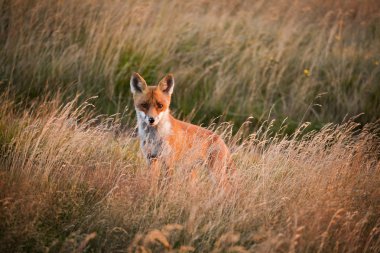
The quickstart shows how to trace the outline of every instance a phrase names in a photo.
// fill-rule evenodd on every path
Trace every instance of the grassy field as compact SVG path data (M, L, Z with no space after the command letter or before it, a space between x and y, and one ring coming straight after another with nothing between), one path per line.
M0 0L0 252L380 252L380 5L377 0L245 1L99 1ZM177 165L173 177L157 186L152 182L134 132L135 120L128 80L132 71L139 71L149 83L155 83L170 71L176 78L172 110L177 117L201 124L218 132L230 147L237 169L228 189L216 186L204 175L206 168L194 165L200 176L191 180L187 166Z
M380 153L379 123L367 124L359 130L357 123L349 122L341 125L327 124L321 131L301 134L306 125L301 126L293 136L276 135L271 137L266 126L243 139L245 128L232 137L230 124L220 125L217 130L227 142L233 153L233 157L238 169L231 181L231 187L227 190L216 186L203 176L190 180L188 168L178 165L171 179L161 183L159 189L152 181L139 150L138 142L131 132L120 132L120 121L114 117L98 117L89 103L78 105L76 99L63 107L58 97L17 112L14 102L6 93L2 98L2 106L0 110L0 138L2 145L0 175L0 252L7 252L101 252L289 252L378 252L380 248L380 165L379 161ZM194 167L201 175L206 168Z
M364 113L358 120L363 123L380 118L380 5L377 0L350 0L274 1L218 1L218 5L210 1L119 1L84 0L80 2L72 0L63 1L1 0L0 5L1 10L0 35L0 80L5 84L9 83L19 94L21 99L38 97L41 93L63 91L69 100L78 92L86 99L91 96L98 96L97 107L100 112L111 114L124 111L125 106L131 106L129 79L132 71L138 71L151 83L157 82L168 72L173 72L177 82L172 109L179 115L191 115L196 122L210 123L211 119L221 115L220 122L231 121L238 125L253 115L257 126L269 117L281 121L287 117L289 125L297 126L300 121L310 121L316 128L328 122L340 123L344 118Z

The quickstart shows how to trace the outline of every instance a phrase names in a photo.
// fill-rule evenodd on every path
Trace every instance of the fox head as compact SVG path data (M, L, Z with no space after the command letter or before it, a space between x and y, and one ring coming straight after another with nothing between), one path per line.
M135 108L138 117L148 125L151 126L157 126L162 118L166 116L169 111L169 107L174 86L174 79L172 74L169 74L160 81L158 85L154 86L148 86L145 80L137 73L133 73L131 77L130 84L131 90L133 95Z

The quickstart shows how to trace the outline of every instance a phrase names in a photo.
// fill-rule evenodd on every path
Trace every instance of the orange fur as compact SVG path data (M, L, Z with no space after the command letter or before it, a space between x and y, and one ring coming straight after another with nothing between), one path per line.
M139 74L133 73L131 80L131 89L133 93L135 107L137 115L141 148L151 168L156 168L158 163L162 164L171 169L179 162L193 166L197 164L206 164L215 179L224 179L228 173L227 170L234 167L229 150L223 140L216 134L211 131L198 126L175 119L169 112L171 96L174 86L174 79L171 74L167 75L157 86L148 86L143 78Z

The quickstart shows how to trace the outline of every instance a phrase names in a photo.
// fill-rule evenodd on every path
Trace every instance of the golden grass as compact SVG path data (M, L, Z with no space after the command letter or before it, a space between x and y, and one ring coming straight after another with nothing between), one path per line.
M313 252L380 252L380 142L379 137L380 83L380 6L377 0L243 1L187 1L85 0L81 1L17 0L0 0L0 252ZM152 183L131 126L134 122L133 112L123 110L131 102L129 79L131 71L139 71L152 83L170 71L176 75L176 86L173 97L173 107L176 114L208 123L222 114L215 124L205 124L221 134L231 149L237 169L228 190L215 186L208 178L204 168L199 168L199 177L193 180L184 166L178 165L170 180L162 181L158 187ZM271 119L291 118L298 126L292 135L284 135L286 124L279 131ZM258 131L252 132L247 123L236 132L229 121L241 123L253 115ZM305 121L328 122L320 131L307 133L310 129ZM348 121L341 120L361 113L361 118ZM358 120L367 123L362 125L353 122ZM95 94L98 98L84 101Z
M92 107L87 104L79 106L75 100L62 107L59 97L22 110L17 109L10 95L3 95L0 122L2 138L0 177L0 247L1 252L16 251L76 251L186 252L378 252L380 248L380 194L379 189L380 175L379 124L368 124L359 129L356 123L349 122L340 125L328 124L319 132L301 135L302 127L294 136L269 135L264 131L259 131L237 143L237 136L224 136L233 152L233 156L238 169L231 181L231 189L227 191L217 187L205 177L189 180L190 175L179 166L170 180L162 182L158 191L151 183L149 173L141 156L136 138L130 133L118 134L119 122L113 118L91 116Z
M132 71L139 71L151 82L157 81L169 71L174 72L177 82L174 99L174 108L186 115L196 109L196 118L205 122L223 113L224 119L242 123L247 117L266 118L270 111L273 118L289 117L295 121L340 122L346 116L354 116L364 112L361 121L366 122L378 119L380 108L379 72L380 38L379 26L380 6L377 0L279 1L201 1L197 0L185 1L115 1L88 0L80 1L16 0L12 1L2 0L0 6L2 13L1 20L0 79L32 97L40 94L44 87L49 90L63 89L72 93L86 93L86 97L101 94L103 111L110 113L121 111L130 100L129 87L129 78Z

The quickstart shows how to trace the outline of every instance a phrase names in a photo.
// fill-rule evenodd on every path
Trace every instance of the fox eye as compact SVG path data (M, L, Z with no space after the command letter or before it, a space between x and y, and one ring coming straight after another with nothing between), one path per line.
M157 103L157 107L160 109L164 108L162 107L164 106L160 103Z
M142 103L141 105L144 109L148 109L149 108L149 104L147 103Z

